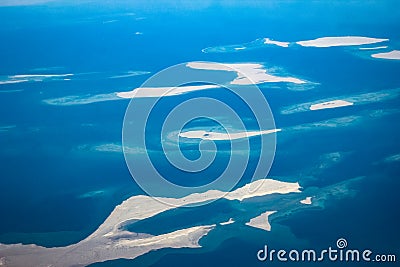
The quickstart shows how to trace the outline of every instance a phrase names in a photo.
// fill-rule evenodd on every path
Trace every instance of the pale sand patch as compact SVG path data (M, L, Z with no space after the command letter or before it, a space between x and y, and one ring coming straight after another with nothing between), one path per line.
M346 127L354 124L363 120L363 116L347 116L345 117L341 117L329 119L327 120L308 123L298 125L286 128L285 130L286 132L290 132L291 130L296 131L303 131L314 130L330 128Z
M340 37L324 37L311 40L301 41L295 42L298 44L305 47L325 47L344 46L348 46L363 45L377 43L387 41L390 39L370 38L371 37L352 36L342 36Z
M300 201L300 203L307 205L313 204L312 203L312 197L306 197L306 198Z
M236 222L232 219L234 218L230 218L229 220L225 222L222 222L219 224L223 226L224 225L234 224L232 223Z
M27 82L41 82L46 80L50 80L60 78L58 79L64 80L69 79L66 77L70 77L74 75L75 74L22 74L20 75L11 75L6 77L8 78L4 80L0 80L0 85L5 84L11 84Z
M129 71L123 74L112 76L108 78L113 79L125 78L138 76L143 75L150 74L150 72L146 71Z
M93 150L101 152L115 152L122 153L123 151L122 145L121 144L111 143L106 143L108 144L103 144L94 146L90 149Z
M104 144L93 145L89 144L84 144L77 147L78 150L82 151L86 151L93 152L93 151L100 152L121 153L130 154L140 154L146 152L145 149L138 148L136 147L122 146L122 144L118 143L106 143Z
M273 194L277 193L279 194L283 194L296 193L300 192L300 185L296 182L297 183L284 182L271 179L262 179L255 181L233 191L225 195L224 198L230 200L237 200L242 201L245 199Z
M87 95L78 95L68 96L57 98L41 100L45 103L51 105L65 106L78 105L83 105L101 102L121 100L121 98L117 97L116 93L107 93L109 94Z
M139 154L146 153L146 149L135 147L123 146L119 144L104 144L102 145L95 146L92 148L96 151L103 152L113 152L129 154Z
M251 227L252 227L268 231L271 231L271 226L269 222L268 217L272 214L276 212L277 211L267 211L256 217L251 219L249 222L245 223L247 225Z
M400 50L393 50L393 51L381 53L372 54L371 57L376 58L383 59L400 60Z
M45 78L51 78L66 77L75 75L73 74L24 74L22 75L15 75L9 76L9 78L14 79L28 79Z
M195 91L210 89L217 88L221 86L215 85L198 85L197 86L193 86L171 87L143 87L137 88L131 91L125 92L118 92L116 95L121 98L146 98L163 97L174 96Z
M0 81L0 85L7 84L13 84L26 82L30 81L26 79L22 79L20 80L6 80Z
M91 191L80 195L76 197L79 198L90 198L102 196L107 192L104 190L94 190L96 191Z
M400 154L397 154L389 156L384 159L384 162L396 162L400 161Z
M271 38L264 38L264 44L272 44L283 47L288 47L290 43L288 42L275 41L270 39Z
M330 101L317 104L314 104L310 106L310 110L315 110L328 109L342 107L346 106L350 106L354 104L354 103L342 100L332 100L334 101Z
M198 241L216 226L214 225L208 225L204 226L198 226L179 230L165 234L154 236L144 234L122 231L112 237L99 237L95 239L88 240L84 240L76 244L64 247L48 248L35 245L24 245L20 244L8 245L4 245L0 244L0 258L2 262L11 267L22 267L55 266L59 267L82 266L86 266L94 263L120 259L133 259L152 251L164 248L200 248Z
M0 132L4 132L8 131L12 129L14 129L18 126L14 125L6 125L4 126L0 126Z
M187 67L195 69L209 70L224 71L236 72L237 76L234 80L229 83L236 85L247 85L264 83L275 82L286 82L288 83L303 84L307 82L297 78L291 77L282 77L269 74L267 72L263 65L255 63L248 63L226 64L219 63L197 62L191 62L187 64Z
M181 137L193 139L211 140L216 141L229 140L233 140L252 137L255 136L264 135L274 133L281 131L281 129L273 129L271 130L255 131L251 131L232 133L211 132L207 131L201 130L182 132L178 135Z
M145 238L137 239L122 239L116 242L115 246L124 248L127 247L159 246L157 245L161 244L164 246L166 245L171 248L175 248L192 247L192 248L201 247L198 243L199 238L194 238L191 243L187 244L186 237L191 235L195 233L198 235L203 236L216 226L214 225L210 225L208 226L198 226L179 230L169 233ZM200 234L199 232L203 232L205 234ZM185 239L182 239L183 236Z

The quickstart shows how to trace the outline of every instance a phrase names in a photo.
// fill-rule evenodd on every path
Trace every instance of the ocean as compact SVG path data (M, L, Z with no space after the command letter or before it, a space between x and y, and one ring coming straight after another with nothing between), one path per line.
M400 10L396 1L350 2L243 2L186 2L180 6L167 1L153 4L99 1L76 4L56 1L24 6L0 6L0 76L5 82L11 75L30 74L74 74L69 76L0 85L0 215L0 244L36 244L47 247L75 244L92 233L122 201L132 196L145 193L131 177L121 149L123 120L130 100L114 98L114 93L133 90L162 69L184 62L201 61L232 63L261 63L269 73L302 79L308 82L304 87L286 83L263 83L258 86L269 103L278 129L275 157L268 177L288 182L299 182L303 192L317 195L324 191L322 205L299 208L290 204L298 199L296 194L274 195L244 202L221 200L199 207L173 209L130 225L127 230L157 235L193 226L215 224L234 218L235 224L217 227L200 240L201 248L163 249L151 252L132 260L123 259L92 264L96 266L238 266L293 265L298 263L258 262L256 254L265 244L276 249L320 249L335 245L338 238L345 238L351 248L368 248L378 253L400 254L398 178L400 145L399 104L398 96L400 65L398 60L375 59L355 46L326 48L291 46L287 48L276 46L257 47L234 52L203 53L203 48L245 44L260 38L269 38L291 42L329 36L364 36L389 39L390 48L400 50ZM195 186L208 183L221 173L228 160L229 145L219 143L216 163L203 172L192 174L175 170L160 152L162 139L157 133L164 119L161 115L148 130L154 137L151 141L151 158L160 164L160 172L168 176L172 182L185 186ZM325 99L341 99L384 91L383 95L370 95L368 102L343 108L285 113L288 107ZM164 108L195 97L211 96L223 101L234 101L251 129L257 128L247 110L230 95L218 92L200 91L167 99ZM276 217L271 217L271 232L245 226L245 222L267 210L278 210ZM236 188L249 182L257 162L260 138L256 137L250 140L252 152L245 174ZM199 157L197 144L187 145L185 154L194 159ZM195 123L196 127L215 127L213 122ZM336 190L332 188L341 183L345 185Z

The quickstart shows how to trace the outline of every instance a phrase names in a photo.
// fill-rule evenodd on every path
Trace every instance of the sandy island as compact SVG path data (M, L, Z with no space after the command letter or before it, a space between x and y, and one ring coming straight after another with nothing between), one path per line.
M281 131L281 129L271 129L273 130L255 131L251 131L232 133L210 132L202 130L201 130L182 132L178 135L181 137L193 139L211 140L215 141L230 140L234 140L256 136L269 134L274 133Z
M125 92L119 92L115 94L121 98L128 98L126 99L135 98L145 98L164 97L180 95L194 91L204 90L209 89L218 88L221 86L215 85L199 85L195 86L191 86L171 87L143 87L137 88L131 91Z
M271 38L264 38L264 44L272 44L282 47L288 47L290 43L288 42L275 41L270 39Z
M20 80L8 80L0 81L0 85L9 84L13 84L26 82L30 81L26 79L22 79Z
M342 36L340 37L324 37L311 40L301 41L295 42L298 44L305 47L325 47L344 46L348 46L363 45L384 42L390 40L388 39L383 39L366 37L356 36Z
M306 198L300 201L300 203L307 205L311 205L312 203L312 197L306 197Z
M245 224L248 225L248 226L264 230L269 231L271 231L271 226L269 222L268 217L272 214L276 212L277 211L267 211L256 217L251 219L250 221Z
M383 59L400 60L400 50L393 50L393 51L381 53L372 54L371 57L376 58Z
M232 224L236 221L233 220L233 218L230 218L228 221L219 223L221 225L227 225Z
M377 47L360 47L359 50L374 50L385 49L389 47L387 46L379 46Z
M132 196L117 206L95 232L83 240L75 244L63 247L46 248L41 246L16 244L8 245L0 244L0 262L6 266L22 266L26 267L55 266L86 266L98 262L119 259L133 259L154 250L165 248L199 248L199 240L211 231L216 225L197 226L155 236L143 233L135 233L124 230L125 226L136 221L151 217L165 211L195 203L200 203L215 199L222 198L241 201L250 198L272 194L284 194L300 192L300 187L298 183L283 182L270 179L261 179L248 184L231 192L223 192L216 189L201 193L196 193L180 198L160 198L156 199L145 195Z
M354 103L343 100L332 100L334 101L330 101L317 104L314 104L310 106L310 110L317 110L335 108L347 106L350 106L354 104Z
M237 76L234 80L229 83L239 85L247 85L264 83L273 82L285 82L299 84L303 84L307 82L297 78L291 77L285 77L275 76L271 74L268 74L263 65L255 63L248 63L226 64L220 63L198 62L191 62L187 64L187 67L195 69L210 70L214 70L236 72Z

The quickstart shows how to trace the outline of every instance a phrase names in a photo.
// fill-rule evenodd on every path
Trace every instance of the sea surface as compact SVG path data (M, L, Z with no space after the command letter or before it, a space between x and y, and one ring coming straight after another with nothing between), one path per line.
M321 249L335 245L338 238L346 238L350 247L400 255L399 207L400 167L400 152L400 101L394 89L400 88L400 60L372 59L370 51L361 51L356 47L307 48L298 46L288 47L268 46L229 53L203 53L203 48L246 43L262 38L293 42L329 36L361 36L390 39L389 48L400 50L400 4L396 1L349 2L276 1L260 2L184 2L180 5L170 2L133 3L100 1L76 3L65 1L51 1L46 3L23 6L0 6L0 76L4 82L12 75L33 74L75 74L71 76L0 85L0 243L36 244L48 247L73 244L88 236L104 221L116 205L131 196L145 193L132 179L120 149L123 121L129 100L122 99L70 105L50 104L45 101L73 96L78 99L132 90L163 69L183 62L204 61L231 63L259 63L282 76L296 77L311 82L305 87L282 83L264 83L259 85L271 108L277 128L283 129L277 134L276 155L268 177L289 182L299 182L303 189L313 192L358 178L357 182L351 182L343 194L327 196L323 206L290 210L283 216L272 217L272 232L246 227L245 222L265 211L285 207L285 199L273 196L265 198L265 202L248 200L243 203L222 200L200 207L175 209L127 226L130 231L160 234L196 225L216 224L235 217L235 224L216 228L200 241L201 249L162 249L131 260L119 260L93 264L99 266L232 266L294 265L293 263L259 262L255 254L266 245L276 249ZM172 181L185 186L201 185L210 181L220 173L228 161L228 145L218 145L221 150L213 166L201 173L189 177L187 173L175 171L165 161L156 132L164 119L160 116L148 133L155 135L150 154ZM282 113L286 107L323 99L348 97L385 90L393 97L354 106L310 112ZM259 139L253 137L250 141L254 150L247 169L238 186L249 183L258 157ZM229 101L232 97L214 92L202 91L175 97L173 104L193 97L210 96ZM197 146L187 145L186 156L198 158ZM349 123L337 122L336 118L347 118ZM331 125L314 124L331 119ZM213 128L213 122L196 125ZM308 125L301 130L293 130L298 125ZM245 119L247 110L241 109ZM127 77L117 77L138 72Z

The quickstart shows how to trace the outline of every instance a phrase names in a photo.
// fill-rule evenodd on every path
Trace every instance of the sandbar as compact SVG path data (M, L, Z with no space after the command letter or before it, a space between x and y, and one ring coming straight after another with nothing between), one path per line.
M400 96L400 88L394 88L396 89L391 89L378 91L374 92L362 93L351 95L347 95L336 97L342 99L340 103L346 104L344 102L353 103L358 105L362 105L384 101L391 100L389 99L394 99ZM332 98L327 98L316 101L302 103L284 107L281 110L281 114L286 114L284 115L290 114L309 111L311 106L317 107L322 104L327 103L331 103L335 104L339 100ZM334 107L336 105L331 105Z
M271 226L269 222L268 217L272 214L276 212L277 211L267 211L256 217L249 220L251 221L244 223L248 226L260 229L267 231L271 231Z
M379 46L377 47L360 47L359 50L374 50L385 49L389 47L387 46Z
M301 200L300 199L300 203L307 205L313 204L312 203L312 197L306 197L305 199Z
M400 60L400 50L392 50L394 51L380 53L372 54L371 57L376 58L383 59Z
M10 78L15 79L27 79L44 78L48 78L65 77L72 76L75 74L24 74L22 75L15 75L9 76Z
M221 224L219 225L226 225L233 224L235 221L234 222L233 218L231 218L227 221L219 223Z
M354 104L354 103L343 100L335 100L331 101L321 103L310 105L310 110L317 110L326 109L337 108L341 107L350 106Z
M269 38L264 38L264 44L272 44L282 47L288 47L290 43L288 42L275 41Z
M311 40L301 41L295 42L298 44L305 47L327 47L344 46L348 46L363 45L384 42L390 40L388 39L384 39L367 37L355 36L338 36L336 37L323 37Z
M124 74L117 75L109 77L111 79L125 78L137 76L149 74L151 73L147 71L129 71Z
M121 98L128 98L126 99L135 98L148 98L163 97L174 96L196 91L209 89L218 88L221 86L215 85L197 85L195 86L170 87L143 87L137 88L131 91L125 92L118 92L116 95Z
M0 85L7 84L13 84L26 82L30 81L26 79L22 79L20 80L6 80L0 81Z
M233 140L252 137L255 136L264 135L274 133L281 131L281 129L271 129L273 130L253 131L240 132L232 133L212 132L201 130L182 132L178 135L181 137L193 139L212 140L212 141Z
M389 156L384 159L385 162L396 162L400 161L400 154L397 154Z
M51 266L63 267L78 266L86 266L98 262L119 259L133 259L154 250L165 248L196 248L200 247L198 241L213 229L216 225L207 225L205 226L197 226L179 230L165 234L154 236L146 234L134 233L122 231L117 235L110 237L101 237L94 239L84 240L76 244L64 247L47 248L35 245L23 245L21 244L7 245L0 244L0 262L5 263L5 266L26 267Z

